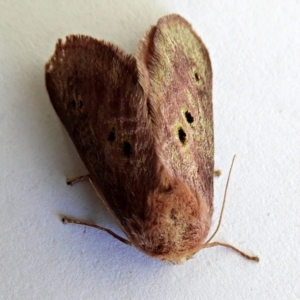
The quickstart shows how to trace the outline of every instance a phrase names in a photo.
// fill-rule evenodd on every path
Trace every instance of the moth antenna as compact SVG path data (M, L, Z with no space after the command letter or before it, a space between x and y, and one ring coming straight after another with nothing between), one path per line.
M231 245L226 243L218 242L212 242L210 243L205 243L202 248L209 248L217 246L223 246L231 249L235 251L244 257L244 258L258 262L259 262L259 257L257 256L253 256L246 253Z
M218 231L220 227L222 221L225 205L227 194L229 182L230 179L233 166L236 155L234 155L232 161L229 172L226 184L225 189L223 200L223 202L220 214L219 221L217 227L214 232L211 236L205 243L206 244L207 244L211 241Z
M221 210L218 224L216 229L209 239L206 241L202 247L202 249L205 248L209 248L217 246L221 246L229 248L235 251L247 259L259 262L259 257L257 256L248 255L248 254L229 244L221 242L210 242L216 234L218 231L220 227L222 219L225 206L226 198L230 179L233 166L236 155L234 155L232 161L229 172L226 184L225 189L222 207Z

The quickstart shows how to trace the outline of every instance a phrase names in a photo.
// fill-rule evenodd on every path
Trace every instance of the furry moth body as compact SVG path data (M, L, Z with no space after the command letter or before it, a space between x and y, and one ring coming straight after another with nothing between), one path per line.
M135 56L128 55L114 45L85 36L72 35L67 37L65 42L58 41L55 52L46 65L46 85L52 104L68 132L89 172L89 178L105 203L108 209L129 240L129 243L150 256L175 263L180 263L191 257L202 248L211 247L205 241L211 225L213 205L214 147L212 97L212 71L208 51L189 23L179 15L170 15L159 19L157 25L150 28L139 45Z

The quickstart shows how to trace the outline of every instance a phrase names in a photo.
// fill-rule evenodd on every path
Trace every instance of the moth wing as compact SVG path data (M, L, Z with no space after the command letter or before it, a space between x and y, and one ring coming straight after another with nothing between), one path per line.
M171 175L186 182L196 195L202 197L212 209L213 191L214 151L212 93L212 70L208 52L204 44L188 22L178 15L170 15L160 19L156 26L152 27L138 48L137 54L141 78L148 78L143 87L149 94L148 102L151 108L154 125L154 133L157 146L158 154Z
M92 180L98 189L109 209L122 227L124 219L129 218L134 215L142 219L145 201L140 201L147 198L148 192L155 183L155 171L156 157L153 142L152 125L149 117L146 97L138 81L138 72L135 58L126 54L114 45L85 36L68 36L65 42L59 40L54 54L46 65L46 85L52 104L67 130L88 170Z

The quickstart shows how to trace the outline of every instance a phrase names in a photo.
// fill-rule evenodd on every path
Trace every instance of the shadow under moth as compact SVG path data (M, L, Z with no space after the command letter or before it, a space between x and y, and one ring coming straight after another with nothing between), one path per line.
M212 70L209 55L206 47L187 21L178 15L170 15L160 18L156 26L151 27L139 44L135 56L129 55L113 44L82 35L69 35L64 42L59 39L54 54L45 66L46 85L52 104L74 143L89 173L85 176L90 182L114 219L126 235L127 239L122 238L110 230L96 225L65 218L66 222L88 225L105 231L127 244L132 245L148 255L166 261L181 263L190 258L201 249L220 245L228 247L238 252L248 259L258 261L258 257L248 255L228 244L206 240L211 224L213 209L214 145L212 93ZM71 183L84 177L80 177L70 181Z

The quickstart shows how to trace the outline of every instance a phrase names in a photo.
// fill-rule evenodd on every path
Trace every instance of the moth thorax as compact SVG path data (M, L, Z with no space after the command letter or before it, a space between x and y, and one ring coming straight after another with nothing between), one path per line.
M177 180L175 183L169 184L167 188L158 187L148 198L147 203L148 204L144 226L142 243L139 248L148 254L164 260L172 261L174 263L180 263L191 257L200 249L203 242L208 233L211 221L211 211L205 200L194 194L186 184Z

